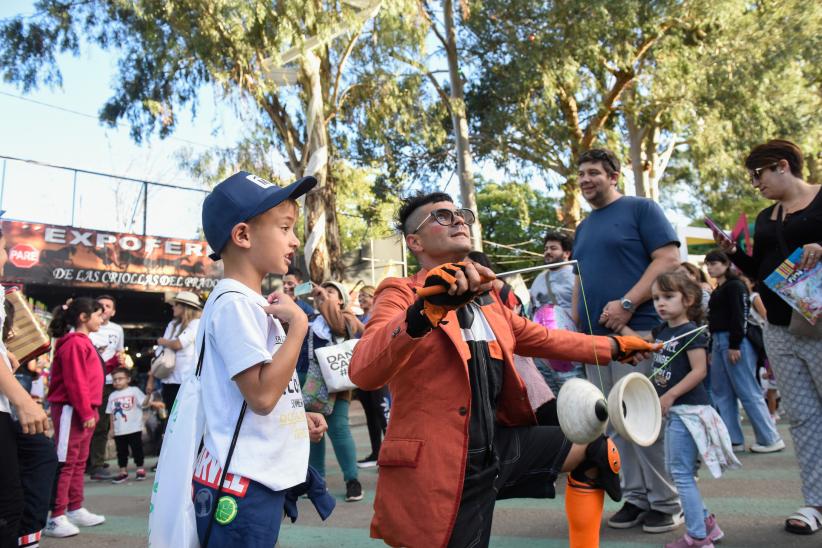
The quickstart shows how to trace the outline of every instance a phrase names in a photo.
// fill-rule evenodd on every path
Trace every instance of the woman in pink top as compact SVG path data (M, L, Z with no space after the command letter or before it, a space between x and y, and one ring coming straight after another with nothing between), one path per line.
M88 457L91 437L99 417L98 409L101 404L104 379L103 362L87 334L98 330L102 322L102 306L92 298L81 297L73 300L55 310L49 329L51 335L57 339L50 376L49 395L58 459L65 464L60 471L51 516L44 531L47 536L63 537L79 534L78 526L91 526L103 523L106 518L91 513L82 506L85 463Z

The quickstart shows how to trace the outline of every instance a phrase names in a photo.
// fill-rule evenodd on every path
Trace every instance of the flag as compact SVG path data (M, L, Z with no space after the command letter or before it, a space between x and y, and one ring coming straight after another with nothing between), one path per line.
M747 255L752 255L752 240L749 226L747 218L744 212L740 214L740 215L733 229L731 236L737 246L737 248L743 250Z

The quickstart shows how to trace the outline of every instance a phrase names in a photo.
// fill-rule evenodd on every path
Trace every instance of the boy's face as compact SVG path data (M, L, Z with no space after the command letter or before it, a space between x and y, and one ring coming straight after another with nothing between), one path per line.
M296 276L292 274L288 274L283 277L283 291L288 295L293 298L295 298L294 292L295 286L299 285L300 281Z
M0 235L0 276L4 275L4 268L6 263L8 259L8 256L6 248L6 241L4 236Z
M116 311L114 302L112 300L103 298L104 299L98 299L98 301L103 308L102 313L102 323L105 324L115 315Z
M248 223L249 227L250 246L254 250L248 256L259 272L278 274L285 274L293 261L295 252L299 246L299 241L294 232L294 227L298 217L296 205L290 201L286 201L254 218Z
M113 388L117 390L121 390L127 387L129 383L129 377L124 373L120 372L113 375L112 380Z

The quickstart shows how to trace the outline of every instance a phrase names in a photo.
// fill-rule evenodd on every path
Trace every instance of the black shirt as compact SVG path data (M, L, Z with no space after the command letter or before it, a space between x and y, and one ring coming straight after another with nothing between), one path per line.
M490 295L486 294L479 297L473 302L459 309L457 315L464 339L470 350L470 357L468 364L469 381L472 395L469 421L468 444L469 442L466 475L469 477L495 464L495 456L493 446L496 424L496 409L502 386L503 370L503 360L491 357L489 342L495 338L481 311L481 303L490 304Z
M789 326L792 309L787 303L762 282L797 248L809 243L818 243L822 241L822 191L818 191L816 196L806 208L786 216L783 223L783 235L788 249L784 253L779 243L777 221L771 219L776 205L764 209L757 217L755 226L753 256L749 256L740 250L731 256L731 260L745 273L759 282L758 289L767 312L767 320L774 325Z
M666 345L661 351L655 353L653 366L655 373L651 378L659 396L663 395L674 386L680 382L691 371L691 367L687 352L690 350L708 347L708 337L704 330L700 333L690 335ZM671 327L665 322L651 331L657 342L664 342L672 338L697 328L695 323L691 322L675 327ZM673 405L710 405L709 395L702 381L695 388L676 399ZM667 366L663 367L667 362Z
M729 349L739 349L746 332L749 309L749 300L747 288L742 281L736 278L727 280L712 292L709 302L708 324L711 333L729 332Z

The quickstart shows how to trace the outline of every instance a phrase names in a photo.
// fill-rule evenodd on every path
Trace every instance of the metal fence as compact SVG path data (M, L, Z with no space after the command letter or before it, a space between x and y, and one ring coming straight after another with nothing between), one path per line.
M189 239L201 239L201 207L208 190L118 176L86 170L48 164L0 155L0 210L6 210L5 218L52 224L66 225L120 233L131 233Z

